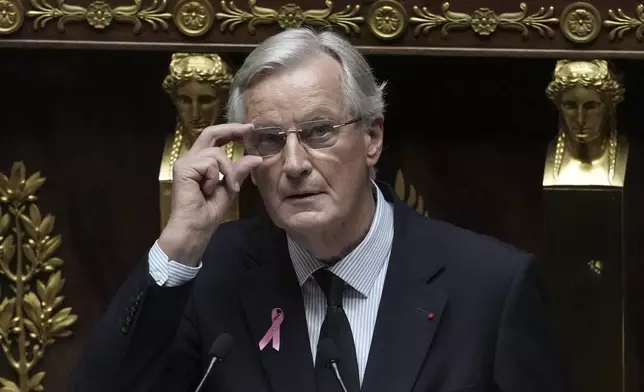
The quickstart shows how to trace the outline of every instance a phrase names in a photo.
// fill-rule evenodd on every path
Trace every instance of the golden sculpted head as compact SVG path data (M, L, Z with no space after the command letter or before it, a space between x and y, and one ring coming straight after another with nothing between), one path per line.
M559 114L559 132L549 151L543 185L598 185L619 186L623 183L628 146L625 138L618 135L616 121L616 107L624 98L624 87L610 67L608 62L603 60L580 61L562 60L557 62L552 79L546 90L546 95L557 107Z
M546 91L547 95L556 105L560 114L563 128L566 138L578 143L588 143L610 137L611 123L615 107L624 99L624 90L614 73L610 70L607 62L603 60L581 61L562 60L557 63L552 80Z
M217 122L221 114L223 106L227 99L228 91L233 75L229 66L217 54L183 53L174 53L169 68L169 72L163 82L163 88L172 98L177 110L183 138L190 146L203 129Z

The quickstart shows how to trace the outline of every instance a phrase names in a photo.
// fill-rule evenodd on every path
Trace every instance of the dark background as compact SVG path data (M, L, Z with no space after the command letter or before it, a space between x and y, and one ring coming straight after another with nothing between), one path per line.
M175 109L161 87L171 55L167 52L2 49L0 68L0 172L8 173L13 161L23 160L29 173L40 170L47 179L39 194L39 208L57 217L54 232L64 237L58 254L64 261L66 303L79 317L73 336L49 347L44 362L46 392L65 391L66 380L82 348L83 341L126 275L136 263L144 262L147 251L159 234L159 199L158 172L165 136L174 131ZM393 185L396 171L402 169L406 179L424 198L430 215L506 241L543 257L544 235L541 182L547 142L557 134L556 110L543 94L556 61L547 59L451 58L401 56L369 57L379 79L390 81L387 90L386 149L379 167L379 177ZM644 225L639 205L644 199L643 125L644 73L637 61L621 61L616 64L625 77L626 98L619 108L619 129L630 136L631 148L626 194L626 270L628 371L630 391L643 391L638 374L644 367L642 343L644 283L642 263ZM250 182L243 189L241 211L243 216L258 212L262 207ZM243 53L228 58L237 66L243 59ZM621 282L611 282L607 290L622 290ZM597 353L597 361L616 361ZM588 336L589 344L605 336ZM5 368L0 376L15 379Z

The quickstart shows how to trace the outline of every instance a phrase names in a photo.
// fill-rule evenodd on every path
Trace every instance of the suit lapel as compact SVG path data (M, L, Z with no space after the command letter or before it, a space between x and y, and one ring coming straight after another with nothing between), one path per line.
M255 344L259 343L272 325L271 313L274 308L280 308L284 313L284 319L280 328L280 351L273 350L272 341L261 351L257 351L273 391L315 391L315 376L301 291L289 257L285 236L282 231L274 227L269 229L270 234L265 236L261 235L256 236L260 242L256 248L250 249L249 256L261 264L250 272L246 287L242 291L242 303L249 329Z
M443 310L447 301L447 294L432 287L431 281L442 271L443 265L439 260L432 260L431 244L431 233L427 233L424 225L413 223L422 221L405 205L396 201L394 209L394 237L390 259L364 380L362 387L362 392L388 391L411 392L416 379L429 350L431 343L442 317Z

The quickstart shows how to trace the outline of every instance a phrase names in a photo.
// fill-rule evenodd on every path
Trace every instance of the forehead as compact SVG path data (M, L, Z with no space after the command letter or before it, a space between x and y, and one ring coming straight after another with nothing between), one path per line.
M244 98L247 121L254 121L261 120L275 122L280 124L305 121L316 115L334 117L341 117L345 111L343 85L343 75L341 66L334 58L325 54L311 59L292 69L284 70L268 76L246 91Z
M567 101L602 101L602 97L600 93L595 89L583 86L576 86L567 90L562 93L562 100Z
M188 95L190 96L195 95L209 95L216 96L216 89L210 83L197 81L198 80L191 80L187 82L180 85L177 89L177 95Z

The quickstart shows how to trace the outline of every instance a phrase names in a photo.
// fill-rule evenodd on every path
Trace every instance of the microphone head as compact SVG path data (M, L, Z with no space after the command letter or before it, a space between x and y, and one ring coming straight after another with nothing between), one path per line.
M336 345L331 338L325 338L319 342L318 347L318 352L320 360L327 366L333 363L338 363L340 360L340 353Z
M209 353L210 356L218 358L219 360L223 360L229 353L234 345L234 341L231 335L227 334L228 333L223 333L216 338L211 347Z

